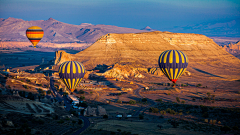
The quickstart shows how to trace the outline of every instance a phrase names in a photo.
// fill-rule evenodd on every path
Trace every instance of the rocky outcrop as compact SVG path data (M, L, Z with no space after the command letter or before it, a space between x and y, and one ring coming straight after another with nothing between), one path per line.
M56 51L55 54L55 60L54 64L56 65L60 65L62 63L66 61L71 61L71 55L70 55L64 51L60 50L61 51Z
M228 45L230 46L225 45L224 44L223 49L235 56L239 56L240 54L240 41L239 40L236 44L232 44L232 43ZM240 58L240 57L236 57L239 58Z
M163 76L162 70L161 72L160 68L150 68L148 72L148 73L161 76L162 74Z
M122 79L132 77L140 78L144 78L145 77L136 70L127 65L123 65L115 64L113 68L109 70L102 74L107 78L115 78Z
M97 106L97 115L100 116L107 115L105 108L101 107L102 106Z
M121 65L128 65L134 68L149 68L157 68L159 56L163 51L172 49L177 50L181 50L187 55L189 60L189 64L187 70L192 73L196 71L200 72L202 70L205 71L218 74L240 74L239 70L240 64L240 60L235 57L227 52L218 45L211 39L203 35L197 34L190 34L176 33L155 31L153 32L139 33L117 34L108 34L101 37L96 42L86 49L76 54L69 54L65 56L61 56L64 59L71 58L71 60L75 60L83 63L83 64L87 70L95 68L98 64L102 65L105 64L109 66L113 65L117 63ZM60 57L60 55L56 55L56 64L60 64L64 61ZM117 71L109 71L109 74L117 73ZM195 70L200 68L201 70ZM157 71L156 75L157 73L162 74ZM224 69L229 69L227 71ZM126 75L122 75L123 77Z
M89 105L86 109L85 117L86 116L96 116L96 108L91 108Z

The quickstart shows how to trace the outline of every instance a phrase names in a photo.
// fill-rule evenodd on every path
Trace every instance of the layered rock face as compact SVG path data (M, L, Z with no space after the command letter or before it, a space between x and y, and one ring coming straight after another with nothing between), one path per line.
M234 70L240 66L240 61L235 57L224 50L219 46L211 39L203 35L197 34L191 34L175 33L155 31L155 32L140 33L120 34L109 34L105 35L100 38L92 45L83 51L76 54L68 54L61 51L56 52L56 57L55 64L60 64L66 60L74 60L82 62L87 69L92 69L98 64L112 65L116 63L130 65L137 68L154 68L158 67L158 60L159 56L163 51L172 49L179 50L185 52L189 59L189 67L196 67L200 66L204 68L207 64L210 68L214 67L217 68L221 67L222 69L231 68L235 68L231 70Z
M125 65L123 65L115 64L113 68L105 72L103 75L108 78L115 78L122 79L132 77L140 78L144 78L144 76L138 72L139 71L135 69L130 67L131 66Z
M240 41L239 41L235 44L229 44L229 46L224 45L223 48L224 49L228 52L237 57L238 58L240 58Z

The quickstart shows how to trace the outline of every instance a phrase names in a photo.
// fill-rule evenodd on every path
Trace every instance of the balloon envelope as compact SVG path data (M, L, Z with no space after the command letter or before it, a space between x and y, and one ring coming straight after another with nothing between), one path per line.
M36 26L33 26L29 27L26 31L26 35L27 37L33 45L34 47L35 49L36 47L36 46L38 43L42 38L44 34L44 32L41 27Z
M160 54L158 62L159 66L161 70L168 78L168 79L174 83L176 83L176 82L180 76L184 73L188 65L188 60L187 55L183 52L179 50L167 50Z
M78 84L80 83L85 74L85 70L83 65L79 62L75 61L67 61L63 63L62 63L59 68L59 76L70 91L73 92Z

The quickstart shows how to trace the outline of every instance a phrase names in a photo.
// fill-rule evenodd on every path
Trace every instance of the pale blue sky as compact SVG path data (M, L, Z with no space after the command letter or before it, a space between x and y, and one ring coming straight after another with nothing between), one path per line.
M51 0L49 3L49 0L0 0L0 18L6 18L10 17L19 18L25 20L46 20L51 17L62 22L79 25L79 24L84 23L101 24L140 29L146 26L162 31L170 29L178 26L182 26L206 23L213 23L229 21L240 18L240 0Z

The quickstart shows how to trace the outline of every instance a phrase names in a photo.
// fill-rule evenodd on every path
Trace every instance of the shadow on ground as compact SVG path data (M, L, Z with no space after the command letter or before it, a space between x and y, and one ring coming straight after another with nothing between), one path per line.
M225 77L223 77L209 73L205 71L195 68L192 68L199 72L209 75L216 77L223 78Z

